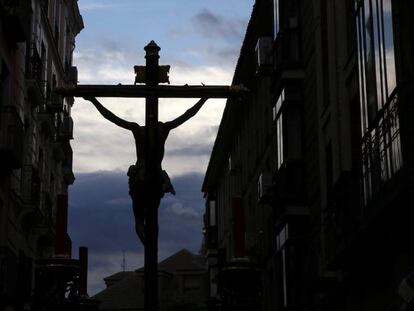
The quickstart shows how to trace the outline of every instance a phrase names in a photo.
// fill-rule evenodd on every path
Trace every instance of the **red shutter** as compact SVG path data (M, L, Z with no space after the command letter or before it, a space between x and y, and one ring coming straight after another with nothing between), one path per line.
M55 254L58 256L68 256L69 252L68 250L67 235L68 208L68 196L65 194L58 194L57 197L56 221L55 228L56 232L55 249Z

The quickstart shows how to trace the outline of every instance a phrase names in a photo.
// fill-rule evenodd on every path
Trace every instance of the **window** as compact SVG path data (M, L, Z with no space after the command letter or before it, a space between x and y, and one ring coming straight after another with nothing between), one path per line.
M379 111L386 103L396 84L395 61L393 41L393 34L391 4L391 0L356 0L356 18L358 38L358 59L360 75L359 79L361 108L362 116L362 129L364 133L373 125Z
M391 0L355 0L358 53L359 81L362 140L361 148L363 164L363 179L364 203L367 204L373 195L379 192L384 182L388 181L402 166L403 161L401 150L400 131L398 111L398 95L395 90L396 84L395 55L394 56L393 33Z
M276 242L277 248L278 251L282 250L289 237L289 228L287 223L280 231L276 238Z
M300 10L300 5L299 1L295 0L273 0L273 34L275 39L280 31L291 30L297 29L299 25L299 21L298 18Z
M277 102L273 108L273 119L275 123L276 121L276 135L277 151L276 168L279 169L283 163L285 159L284 158L284 143L283 139L284 135L283 126L283 122L282 107L285 100L285 91L284 88L278 98Z
M280 13L279 6L279 0L273 0L273 30L274 38L275 40L280 30L280 18L279 11Z
M283 306L287 308L289 300L288 285L288 279L289 275L288 271L287 252L286 243L289 237L289 231L288 224L286 224L279 233L276 238L277 250L279 253L280 267L281 277L282 275L281 284L283 302Z

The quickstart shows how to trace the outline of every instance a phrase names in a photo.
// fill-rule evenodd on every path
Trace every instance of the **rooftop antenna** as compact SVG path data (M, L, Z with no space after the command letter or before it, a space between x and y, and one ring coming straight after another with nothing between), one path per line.
M125 250L121 251L123 252L123 260L121 266L123 270L124 273L126 270L126 263L125 254Z

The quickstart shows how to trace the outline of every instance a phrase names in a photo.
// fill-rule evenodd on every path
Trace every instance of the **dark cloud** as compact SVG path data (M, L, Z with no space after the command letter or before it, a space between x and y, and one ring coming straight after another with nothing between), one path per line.
M207 9L204 9L199 12L193 17L193 23L197 30L201 32L205 36L213 38L217 38L217 36L231 43L240 43L243 38L246 29L247 21L243 20L233 20L227 19L219 15L215 14Z
M77 247L86 245L89 249L89 272L90 276L89 289L91 295L104 288L103 278L121 270L122 252L126 250L128 269L132 270L141 267L143 263L143 248L134 231L134 222L131 203L128 193L127 175L123 172L117 171L76 174L77 179L70 192L69 231L73 244L73 256L77 258ZM159 256L160 260L183 248L196 252L199 250L202 237L202 226L203 202L202 195L200 191L203 175L194 173L175 177L172 181L177 192L176 196L166 195L161 204L159 211Z
M210 155L212 147L212 144L194 144L190 146L185 146L180 148L167 150L166 153L167 156L206 156Z
M232 65L232 69L234 67L234 63L238 58L240 54L240 48L229 47L225 47L225 48L214 49L210 49L210 54L214 56L217 61L219 61L230 64Z
M122 171L77 174L77 179L70 192L69 229L69 233L73 242L74 256L76 257L78 246L89 246L90 256L95 259L90 262L90 271L99 270L105 271L105 265L109 268L114 264L110 262L112 254L124 251L132 253L143 253L143 248L134 231L134 222L131 204L128 194L127 176ZM194 252L198 251L201 243L202 229L203 199L200 191L203 175L194 173L176 177L172 181L177 192L177 196L165 195L159 210L159 245L160 253L169 255L182 248L186 248Z

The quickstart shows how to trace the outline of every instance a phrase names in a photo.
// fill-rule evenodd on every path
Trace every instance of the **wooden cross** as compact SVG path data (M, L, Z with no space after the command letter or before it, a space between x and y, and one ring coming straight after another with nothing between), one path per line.
M159 52L161 48L153 40L145 47L146 55L146 66L134 66L136 75L135 83L143 83L147 85L79 85L68 88L60 88L56 92L63 96L83 97L87 98L94 97L131 97L135 98L146 97L145 129L145 182L146 186L145 205L145 263L144 267L145 289L145 311L158 311L158 282L157 278L158 270L158 209L160 201L159 190L160 177L158 173L157 163L153 155L157 154L158 120L158 98L162 97L167 98L227 98L241 95L249 91L245 87L239 86L191 86L187 85L181 86L160 86L159 83L169 83L168 73L170 66L159 66Z

